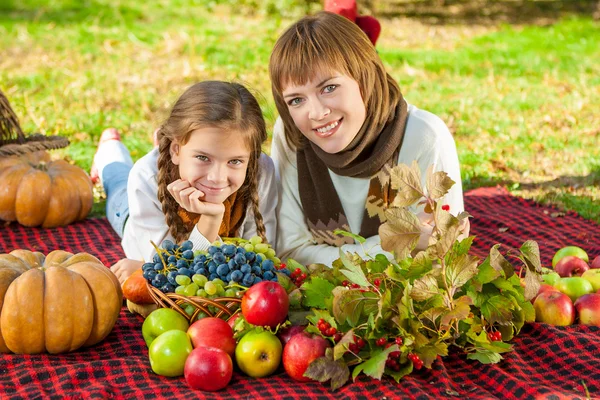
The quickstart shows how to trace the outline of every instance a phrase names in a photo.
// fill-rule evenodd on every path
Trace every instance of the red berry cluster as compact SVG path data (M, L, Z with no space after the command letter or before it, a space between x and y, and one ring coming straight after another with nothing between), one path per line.
M423 366L423 362L419 357L418 355L414 353L410 353L408 356L408 358L413 364L414 368L418 370L422 368Z
M493 332L488 332L487 335L489 340L492 341L502 341L502 335L500 331L497 331Z
M450 209L450 205L449 205L445 204L447 205L442 205L442 210L447 211L451 210Z
M348 347L349 351L350 351L355 354L357 354L363 349L366 344L366 341L362 338L355 335L353 337L353 343L350 343Z
M384 337L380 338L376 340L376 345L379 346L387 348L394 344L401 345L403 344L403 339L400 337L396 337L393 341L392 343L388 343L388 338Z
M345 287L356 289L360 288L361 286L355 283L351 283L346 280L345 280L340 284Z
M342 337L342 333L338 332L336 328L331 326L328 322L323 319L319 319L318 324L317 322L317 327L323 336L329 336L333 337L336 343L340 341Z
M300 268L296 268L291 274L291 279L294 284L298 287L300 287L306 279L307 278L307 274L303 272Z

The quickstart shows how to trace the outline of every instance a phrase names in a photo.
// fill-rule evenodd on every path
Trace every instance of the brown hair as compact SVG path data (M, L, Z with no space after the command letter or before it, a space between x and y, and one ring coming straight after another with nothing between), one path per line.
M176 141L184 145L189 141L192 131L210 126L236 132L242 136L238 139L244 141L250 149L250 156L245 180L237 193L237 201L251 202L258 235L266 240L264 223L258 207L258 191L257 187L261 146L267 137L265 124L260 107L255 97L242 84L217 81L203 81L188 88L175 103L168 118L159 129L158 134L159 147L158 170L158 198L162 205L162 209L171 234L178 243L186 239L189 233L178 213L179 205L167 189L167 185L180 178L178 166L172 163L170 151L171 143Z
M366 124L380 130L394 115L394 109L401 95L397 83L387 72L373 45L365 34L357 25L346 18L333 13L323 11L299 20L286 30L277 41L270 57L269 69L273 94L278 111L284 123L286 139L291 147L300 147L303 142L303 135L294 124L282 94L287 84L302 85L311 80L317 72L338 72L350 76L358 83L366 109Z

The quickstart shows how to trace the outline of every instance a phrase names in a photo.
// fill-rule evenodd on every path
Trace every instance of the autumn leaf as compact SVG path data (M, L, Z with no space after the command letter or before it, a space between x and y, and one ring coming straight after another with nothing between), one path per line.
M379 233L381 240L381 246L384 250L395 253L396 259L402 259L407 257L409 253L413 250L418 242L421 233L420 222L414 214L403 208L391 208L386 211L387 221L379 227Z
M432 274L427 274L421 278L414 281L412 291L411 289L410 295L413 300L419 301L423 301L428 299L435 295L439 294L439 289L436 277Z
M529 270L524 277L524 298L528 301L534 298L538 294L540 286L540 278Z
M478 270L477 257L466 254L457 258L453 264L446 266L446 278L449 285L456 288L460 288L468 281L475 276Z
M526 265L529 271L533 273L541 274L542 270L538 243L529 239L528 241L524 242L520 249L522 257L521 258Z
M362 287L367 287L372 286L366 277L360 266L353 263L343 251L341 247L339 250L340 255L340 259L342 260L345 269L340 269L340 272L346 276L352 283L356 283Z
M399 164L390 170L390 175L392 188L397 190L396 196L392 204L392 207L408 207L426 195L424 194L422 187L420 169L417 162L413 161L411 167L404 164Z
M304 376L322 383L324 382L331 381L331 389L335 390L344 385L348 380L350 376L349 368L343 360L333 360L324 356L313 360L305 371Z
M443 197L455 183L448 175L446 172L440 171L433 173L433 164L427 169L427 176L426 185L428 194L433 200L437 200Z
M497 244L490 249L490 261L489 259L490 264L494 269L498 271L502 271L502 272L507 279L514 273L514 267L504 257L498 250L501 245Z
M410 267L405 275L405 278L410 280L421 277L427 273L432 270L432 260L428 256L426 252L423 251L418 253L412 261Z
M351 329L345 333L341 340L334 346L333 351L333 360L337 360L343 357L348 350L350 343L354 343L354 333L353 329Z
M497 353L484 349L479 349L475 352L467 354L467 359L476 360L484 364L494 364L499 362L503 359L501 355Z
M448 312L442 316L440 323L442 329L448 329L452 321L457 320L459 321L465 319L471 313L470 306L472 302L471 298L465 295L453 300L453 309Z

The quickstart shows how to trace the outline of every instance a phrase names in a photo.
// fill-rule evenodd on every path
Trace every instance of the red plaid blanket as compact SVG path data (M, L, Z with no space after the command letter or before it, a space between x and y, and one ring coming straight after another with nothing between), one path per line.
M250 399L267 398L290 399L437 398L502 399L552 399L600 397L600 328L582 326L558 327L535 323L525 326L519 336L513 340L515 349L496 365L483 365L456 353L434 363L433 369L418 372L406 377L398 384L388 378L378 381L363 376L335 392L320 383L296 383L283 372L264 379L254 379L235 373L231 383L225 390L215 393L197 392L189 389L182 378L163 378L152 373L141 333L142 317L132 315L123 309L114 330L105 341L95 347L57 356L41 355L30 356L0 355L0 399L27 398L189 398ZM466 208L473 215L472 234L477 236L472 252L483 257L496 242L517 248L528 238L539 242L543 265L550 265L552 254L562 246L575 244L585 248L592 257L600 254L600 226L571 213L562 216L554 209L540 206L532 202L510 196L504 189L482 188L465 193ZM95 219L56 229L28 229L13 224L0 228L0 253L8 252L16 248L30 248L46 253L58 248L73 252L85 251L95 255L109 266L123 256L118 239L105 219Z

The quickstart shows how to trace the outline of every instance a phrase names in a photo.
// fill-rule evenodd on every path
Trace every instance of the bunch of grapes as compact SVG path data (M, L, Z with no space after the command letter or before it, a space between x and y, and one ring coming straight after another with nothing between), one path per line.
M264 280L277 281L276 271L281 262L269 244L263 243L261 237L255 236L249 240L237 239L227 239L223 243L217 242L210 246L206 252L200 251L194 253L192 249L193 245L189 240L177 245L168 239L164 241L151 262L145 263L142 268L146 279L155 287L166 293L174 292L183 294L187 296L217 296L234 297L228 296L235 293L235 286L249 287ZM290 275L286 268L278 271ZM227 293L226 287L232 290Z

